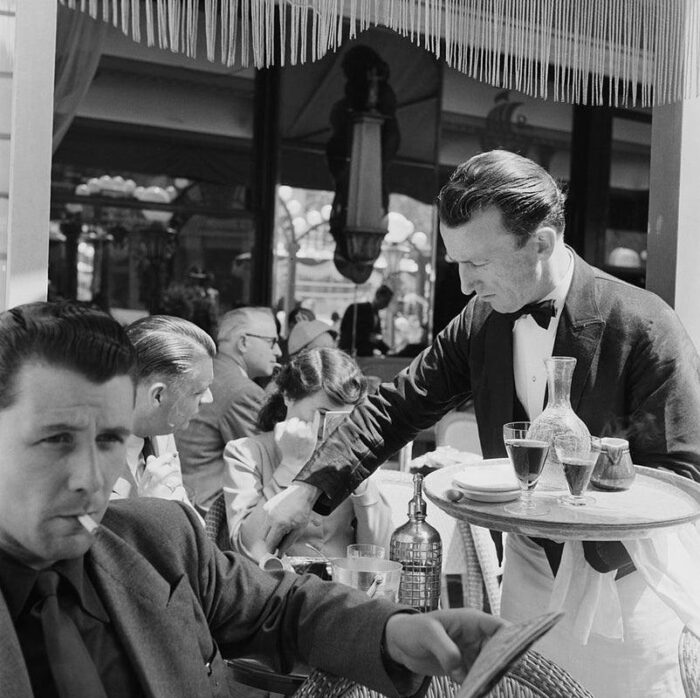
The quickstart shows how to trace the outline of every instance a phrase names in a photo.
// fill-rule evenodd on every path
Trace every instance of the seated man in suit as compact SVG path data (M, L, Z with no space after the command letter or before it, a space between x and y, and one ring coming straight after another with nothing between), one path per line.
M104 312L75 303L31 303L0 314L0 625L0 693L9 697L104 698L110 696L169 698L227 695L227 676L221 655L263 657L278 670L289 671L296 659L366 684L388 695L410 695L420 690L425 674L450 674L461 680L483 643L503 622L472 610L414 614L408 609L317 578L284 573L267 574L235 554L222 554L206 536L192 510L178 502L138 498L108 503L109 493L124 464L126 442L131 432L135 390L132 376L134 350L124 329Z
M212 363L216 350L214 342L206 332L187 320L172 316L156 315L141 318L127 327L127 334L136 350L134 373L136 381L136 395L132 434L127 442L125 471L114 485L112 499L140 496L149 496L189 502L182 480L181 468L173 434L175 430L186 427L202 403L211 403L212 397L209 388L213 376Z
M269 378L279 363L281 353L275 320L269 308L259 307L243 307L228 312L220 320L217 339L218 351L213 364L214 378L211 385L212 401L204 405L187 426L180 429L175 434L185 486L193 492L194 502L201 513L206 512L221 491L225 466L223 456L225 445L232 440L257 434L257 416L264 400L264 390L255 382L255 378Z

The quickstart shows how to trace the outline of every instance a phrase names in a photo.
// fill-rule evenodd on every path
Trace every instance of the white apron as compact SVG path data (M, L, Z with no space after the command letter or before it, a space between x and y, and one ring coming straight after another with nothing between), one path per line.
M573 640L565 618L539 642L533 648L562 667L597 698L684 698L678 662L678 643L683 624L646 584L639 573L634 572L616 581L622 614L624 642L592 634L585 646ZM554 578L543 550L526 537L509 534L506 539L501 615L512 622L547 613Z

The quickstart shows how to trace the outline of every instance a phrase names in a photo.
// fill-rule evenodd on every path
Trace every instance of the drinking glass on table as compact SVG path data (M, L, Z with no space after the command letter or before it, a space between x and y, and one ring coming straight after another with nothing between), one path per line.
M580 506L596 502L594 498L583 494L589 483L601 450L601 444L600 439L593 437L583 437L572 434L560 434L555 437L554 446L558 457L562 464L568 487L571 494L562 497L558 500L563 504L570 506Z
M361 544L351 544L347 546L346 552L347 558L363 557L386 558L386 550L383 546L371 544Z
M503 435L504 443L521 489L521 496L519 502L504 507L505 511L515 514L531 516L541 516L549 513L549 508L541 502L533 501L533 491L536 486L545 463L549 449L549 442L529 438L528 433L531 423L526 421L506 423L503 428Z
M384 597L396 602L401 579L402 564L398 562L379 558L365 557L357 557L353 558L337 558L332 561L332 580L363 591L371 597Z

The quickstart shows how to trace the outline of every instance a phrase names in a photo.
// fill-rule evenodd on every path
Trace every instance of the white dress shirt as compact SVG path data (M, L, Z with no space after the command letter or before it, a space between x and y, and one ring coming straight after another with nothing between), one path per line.
M531 315L524 315L515 321L513 329L513 368L516 394L532 421L543 411L546 380L545 358L551 358L558 324L572 280L574 267L572 254L567 250L569 257L569 263L566 274L560 283L540 301L553 299L555 303L556 315L550 319L549 325L546 329L539 326Z
M144 438L131 434L126 443L126 466L121 477L116 481L109 499L135 498L148 496L179 501L190 504L182 479L181 468L174 438L172 434L151 437L154 457L146 464L142 453L144 442Z

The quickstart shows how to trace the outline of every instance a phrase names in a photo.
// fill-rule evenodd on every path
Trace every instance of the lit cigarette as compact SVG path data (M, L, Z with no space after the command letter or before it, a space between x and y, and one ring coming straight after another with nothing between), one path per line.
M80 523L89 533L94 534L99 525L89 514L84 514L77 517Z

